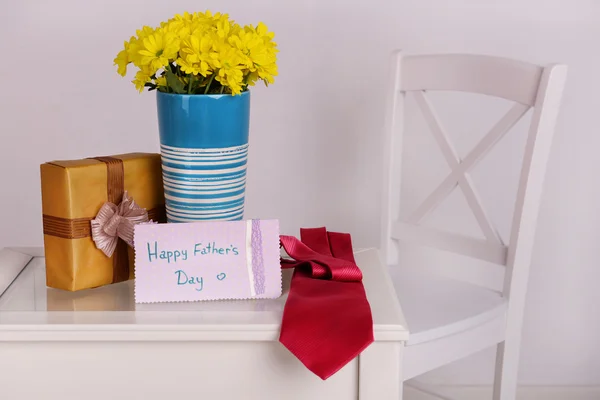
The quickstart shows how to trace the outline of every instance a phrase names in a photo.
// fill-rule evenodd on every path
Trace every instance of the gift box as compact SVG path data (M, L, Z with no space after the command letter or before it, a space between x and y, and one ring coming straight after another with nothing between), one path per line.
M164 197L162 182L160 154L132 153L107 157L100 157L77 160L48 162L41 165L42 205L47 286L70 291L92 288L133 279L133 251L124 240L118 239L115 249L110 258L98 248L92 237L92 220L96 219L100 209L107 205L116 209L122 201L125 193L140 207L147 210L149 219L158 222L165 222Z

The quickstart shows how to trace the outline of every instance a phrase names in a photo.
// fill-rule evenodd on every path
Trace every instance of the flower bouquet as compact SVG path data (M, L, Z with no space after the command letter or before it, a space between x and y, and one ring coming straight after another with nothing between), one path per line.
M276 56L278 51L276 44L273 40L274 34L262 23L242 27L230 19L228 15L208 11L190 14L176 15L156 28L145 26L124 43L124 49L120 51L114 61L120 75L125 76L130 63L138 69L133 82L140 93L146 88L166 93L189 94L240 94L261 79L265 84L273 83L277 72Z

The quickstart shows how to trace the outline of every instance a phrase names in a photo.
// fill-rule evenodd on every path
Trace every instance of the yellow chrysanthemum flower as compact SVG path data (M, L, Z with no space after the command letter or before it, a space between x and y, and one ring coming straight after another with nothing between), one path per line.
M253 86L256 80L261 79L268 83L274 83L274 76L278 74L276 63L276 52L277 54L276 44L272 41L273 35L262 22L258 26L255 30L252 26L246 27L245 31L239 32L237 36L233 36L229 38L230 43L243 52L246 58L245 62L250 73L246 81L249 86Z
M218 52L211 54L213 63L218 70L215 79L223 85L229 88L233 94L239 94L242 90L243 79L244 75L243 71L245 67L243 64L243 56L237 48L224 44L219 47Z
M147 37L155 32L155 29L151 27L147 26L143 26L141 30L136 30L136 34L139 39L143 39L143 38Z
M172 18L168 20L168 22L179 21L189 23L194 20L197 16L197 13L190 14L190 13L186 11L182 14L177 14Z
M155 83L158 87L167 87L167 84L166 77L162 76L156 78Z
M154 73L156 71L154 71L149 68L142 68L136 73L135 78L132 82L140 93L144 90L145 86L145 84L151 81L151 77Z
M188 26L184 21L180 20L172 20L170 21L161 23L160 28L164 33L169 32L178 35L179 31L186 28Z
M210 50L211 52L213 42L209 36L201 36L194 34L181 42L180 57L177 61L177 63L185 73L196 75L200 74L205 77L211 70L208 62L210 61Z
M231 26L230 22L227 17L223 17L218 20L216 25L217 31L217 35L222 39L226 38L228 37L231 30Z
M124 49L120 51L114 60L114 65L118 66L118 72L121 76L125 76L127 71L127 67L130 62L129 55L129 50L130 42L124 42ZM131 39L134 40L134 38Z
M137 51L140 56L140 65L148 65L155 71L169 64L169 62L176 59L180 45L180 40L175 34L159 29L154 33L143 39L141 48Z

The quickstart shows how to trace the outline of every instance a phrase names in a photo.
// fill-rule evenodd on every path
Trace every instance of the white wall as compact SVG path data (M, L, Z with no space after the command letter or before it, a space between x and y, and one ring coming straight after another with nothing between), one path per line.
M112 60L126 38L143 24L153 25L179 11L205 9L227 11L242 24L263 21L275 32L280 48L280 76L273 87L253 91L250 172L248 188L247 217L279 217L285 232L295 234L300 226L327 225L330 229L351 232L358 246L376 245L379 226L380 136L387 55L394 47L413 52L474 52L518 58L536 63L563 62L570 65L569 80L550 163L531 278L522 357L521 382L527 384L600 385L600 314L597 310L600 299L596 288L600 278L600 183L597 172L600 168L598 120L600 81L600 3L593 0L479 0L330 1L320 0L202 0L127 0L2 0L0 15L0 124L2 131L0 166L0 245L41 245L39 164L54 159L69 159L136 151L159 151L154 96L147 93L140 95L113 71ZM491 380L489 352L431 376L433 380L457 383L482 383ZM470 114L449 114L451 125ZM487 115L487 108L479 108L477 115Z

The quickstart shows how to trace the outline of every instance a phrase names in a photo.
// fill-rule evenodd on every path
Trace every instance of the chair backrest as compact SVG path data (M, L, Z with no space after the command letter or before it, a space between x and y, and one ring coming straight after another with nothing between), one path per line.
M385 133L385 177L383 195L381 248L388 264L395 264L399 241L406 241L479 259L506 267L503 294L508 297L515 290L524 297L527 281L542 189L556 121L568 68L563 65L552 65L545 67L503 58L480 55L448 54L432 55L405 55L398 51L393 54ZM531 108L533 108L519 181L509 243L503 241L485 210L471 178L469 172L521 118ZM402 140L404 125L403 110L406 95L413 97L452 172L407 217L400 220L400 199ZM428 91L451 91L475 93L506 99L515 103L465 158L460 159L428 99ZM421 222L432 210L445 200L456 187L460 188L486 239L479 239L423 226Z

